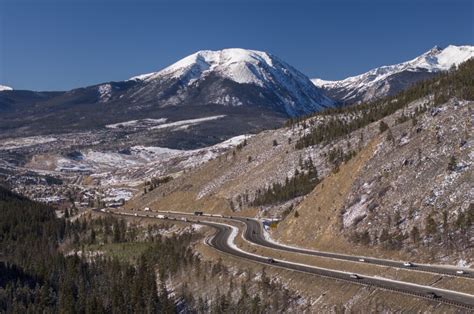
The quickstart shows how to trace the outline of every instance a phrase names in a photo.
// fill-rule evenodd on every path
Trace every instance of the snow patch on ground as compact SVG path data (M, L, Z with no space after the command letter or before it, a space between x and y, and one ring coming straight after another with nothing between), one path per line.
M51 142L57 141L57 139L53 137L35 136L33 137L27 137L15 139L7 139L3 141L0 141L0 150L5 150L16 149L24 147L27 147L35 145L43 144Z
M145 119L133 120L112 124L107 125L104 127L112 129L125 128L147 128L155 126L166 122L168 118L161 118L159 119Z
M106 102L110 100L112 93L112 86L109 84L103 84L98 87L99 96L100 98L100 102Z
M122 200L126 201L130 199L131 198L133 194L131 190L130 189L120 188L110 188L105 191L105 195L107 195L108 196L103 199L103 201L108 202L117 202Z
M344 227L346 227L350 226L358 219L365 216L366 215L367 203L367 195L363 194L358 202L353 205L347 209L343 216L343 223Z
M174 130L177 130L185 128L208 121L215 120L225 117L225 115L216 115L218 116L213 116L202 118L192 119L186 120L182 120L174 122L162 124L155 126L154 126L149 129L158 129L173 128L177 128Z

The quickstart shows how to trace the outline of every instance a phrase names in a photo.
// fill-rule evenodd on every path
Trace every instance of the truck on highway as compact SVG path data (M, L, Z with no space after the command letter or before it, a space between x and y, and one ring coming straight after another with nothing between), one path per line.
M167 219L167 216L163 215L157 215L156 217L160 219Z

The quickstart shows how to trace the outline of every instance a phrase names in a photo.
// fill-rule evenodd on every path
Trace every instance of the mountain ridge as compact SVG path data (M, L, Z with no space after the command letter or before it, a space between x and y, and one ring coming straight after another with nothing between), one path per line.
M408 61L392 65L386 65L372 69L364 73L346 78L341 80L329 81L318 78L312 79L313 84L325 90L329 95L341 102L348 104L363 102L372 99L394 94L408 87L419 80L430 78L442 71L448 71L451 67L456 66L466 61L474 56L474 46L467 45L461 46L450 45L443 49L438 46L436 46L417 57Z
M181 121L199 119L202 123L190 125L188 129L183 128L170 131L149 128L147 140L157 137L152 145L164 145L171 148L197 148L212 145L238 135L257 132L282 125L288 118L309 114L335 106L335 102L330 99L303 74L275 56L260 51L233 48L217 51L199 51L157 72L136 76L124 81L108 82L62 92L5 91L0 94L0 109L2 113L0 120L4 137L105 130L107 125L142 119L166 119L169 123ZM203 120L204 117L225 116L218 120ZM114 130L118 132L128 130Z

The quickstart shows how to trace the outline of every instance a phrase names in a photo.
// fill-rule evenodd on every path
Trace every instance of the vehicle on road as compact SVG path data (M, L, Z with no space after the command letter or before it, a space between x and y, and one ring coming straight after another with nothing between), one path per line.
M426 296L433 299L440 298L440 296L433 292L428 292L427 291Z
M458 270L457 269L456 274L465 274L467 273L463 270Z
M403 265L405 267L413 267L413 264L410 262L404 262Z
M272 258L267 258L267 262L271 264L275 263L275 260Z
M355 279L360 279L362 278L358 275L353 273L351 275L350 273L350 278Z
M145 207L144 210L145 211L150 211L150 208L149 207Z
M167 219L167 216L163 215L157 215L156 217L160 219Z
M136 213L133 215L136 217L139 215Z
M203 212L201 211L196 211L195 210L194 215L198 216L202 216L203 214Z
M365 262L367 261L363 258L359 258L358 261L361 262Z

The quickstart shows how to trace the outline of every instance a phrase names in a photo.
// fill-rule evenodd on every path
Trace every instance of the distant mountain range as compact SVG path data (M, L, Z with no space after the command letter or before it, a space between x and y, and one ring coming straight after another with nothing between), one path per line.
M137 76L125 81L106 83L62 92L0 91L0 132L5 136L17 136L21 134L34 135L55 132L65 132L100 129L110 124L139 119L165 119L170 123L183 120L198 119L215 116L223 116L223 118L207 120L189 129L180 129L168 135L176 139L171 143L164 144L174 146L180 139L201 138L197 142L204 145L213 144L236 135L258 131L279 126L288 118L310 113L334 106L335 102L329 98L303 74L280 59L265 52L240 49L226 49L219 51L199 51L158 72Z
M451 45L442 50L437 46L412 60L398 64L380 67L371 70L363 74L351 77L338 81L328 81L316 78L312 80L313 83L324 90L328 96L340 103L349 104L367 101L372 99L395 94L418 81L432 77L442 71L446 71L473 57L474 57L474 46L456 46Z
M10 137L103 130L109 125L136 125L135 121L166 121L168 126L182 125L186 121L194 121L185 127L171 129L164 127L153 127L149 139L157 138L153 145L164 145L174 148L189 148L215 144L236 135L255 132L265 129L277 127L289 118L308 114L332 107L360 102L395 93L406 88L417 81L431 77L474 56L474 46L449 46L443 50L437 47L410 61L392 66L384 66L360 75L340 81L311 80L303 74L277 57L265 52L241 49L226 49L218 51L200 51L182 59L160 71L133 77L126 81L110 82L63 92L41 92L16 90L0 85L0 137Z

